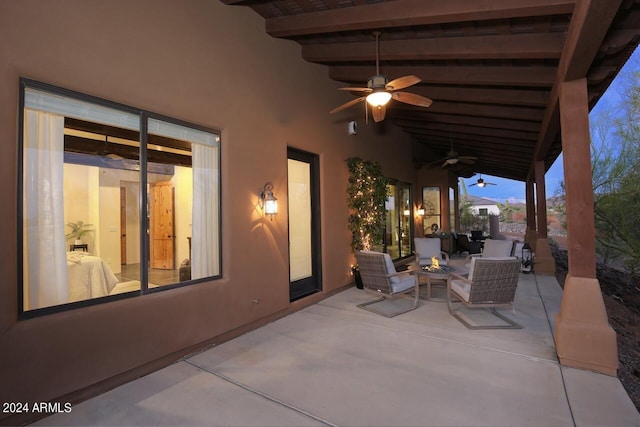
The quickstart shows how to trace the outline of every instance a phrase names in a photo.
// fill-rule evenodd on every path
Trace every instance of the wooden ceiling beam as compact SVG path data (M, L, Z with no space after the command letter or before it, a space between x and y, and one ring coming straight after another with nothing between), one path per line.
M444 124L454 124L486 128L523 131L537 133L540 127L540 123L514 120L496 119L488 117L481 117L465 116L445 114L423 114L419 113L415 114L403 112L402 117L408 120L420 120L427 124L439 123ZM394 113L390 112L391 108L387 112L389 116L394 117Z
M393 104L393 108L399 110L430 113L439 113L470 116L481 116L514 120L531 121L540 123L544 116L544 109L540 108L515 107L495 105L487 105L472 103L449 102L445 101L439 101L433 103L430 107L426 108L417 107L398 102Z
M453 60L486 59L556 59L560 57L564 40L564 34L559 33L539 34L492 35L471 37L452 37L393 40L380 40L380 57L383 61L424 60ZM306 61L330 64L334 62L353 61L375 61L376 45L372 37L372 42L326 43L302 46L302 56Z
M481 135L507 139L513 142L513 144L525 144L529 141L536 141L537 132L529 132L518 130L496 129L473 126L466 126L463 124L453 124L431 123L421 120L420 121L403 119L395 119L393 123L403 128L408 132L421 129L433 129L451 132L455 139L455 133L474 135Z
M489 89L485 88L441 86L424 86L420 85L411 87L411 92L434 99L434 103L438 101L453 101L475 103L543 107L547 107L550 91L546 90L524 90L493 88Z
M383 64L381 68L382 73L392 79L406 75L414 75L420 78L424 84L460 84L471 85L519 86L552 87L555 80L556 67L534 66L515 66L511 67L499 66L410 66L404 65L400 66ZM349 66L329 66L329 77L334 80L352 83L359 83L366 82L371 75L375 73L375 68L370 65L353 65Z
M575 5L575 0L494 0L490 2L470 2L466 0L398 0L391 2L385 2L358 6L356 10L350 7L346 7L296 15L266 19L266 32L274 37L296 37L314 34L399 27L441 24L455 22L466 22L536 16L567 14L571 13ZM242 1L222 0L228 4L244 3Z
M571 19L558 69L557 75L536 146L536 150L529 168L528 179L533 179L535 175L535 166L537 161L544 160L560 129L559 116L559 91L562 83L587 76L590 67L598 52L616 14L623 0L584 0L577 3Z
M535 147L535 141L530 141L530 144L525 144L521 141L514 145L513 141L503 138L499 138L479 135L459 134L452 135L443 131L436 131L428 129L422 129L420 130L409 132L413 135L422 139L428 138L429 143L435 143L441 146L440 148L449 150L452 140L453 142L454 150L464 155L474 155L478 154L478 150L486 147L503 149L509 152L515 152L530 151L532 154Z

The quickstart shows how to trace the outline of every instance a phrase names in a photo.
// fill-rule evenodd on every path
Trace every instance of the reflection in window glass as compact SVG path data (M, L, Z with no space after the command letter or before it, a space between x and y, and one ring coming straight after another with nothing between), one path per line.
M157 286L195 279L219 276L219 138L217 134L153 119L146 122L149 132L148 161L141 165L140 148L147 145L140 132L141 113L137 110L80 95L61 95L59 89L40 84L24 83L24 100L22 131L22 216L22 312L126 293L135 295ZM171 280L164 276L155 283L151 281L152 266L160 258L167 261L158 270L172 270ZM140 236L152 235L171 236L171 242L154 246ZM168 264L170 259L183 261L189 271L183 278L177 264ZM142 194L149 192L147 212L140 212ZM175 194L178 209L169 210ZM148 174L144 177L139 173L144 165Z
M411 197L411 188L409 184L394 182L387 185L389 196L386 203L385 252L389 253L392 259L399 259L411 255L412 247L413 225L413 203Z
M425 213L423 221L424 229L424 235L429 235L441 230L441 215L440 192L440 187L423 187L423 204L425 209Z
M455 222L456 216L455 191L454 188L450 187L449 190L449 231L453 232L456 231L456 226Z
M219 246L217 229L218 219L218 151L217 140L213 134L150 118L148 134L147 157L149 164L158 164L164 167L148 171L149 251L150 255L149 272L149 287L153 287L217 275L219 271Z

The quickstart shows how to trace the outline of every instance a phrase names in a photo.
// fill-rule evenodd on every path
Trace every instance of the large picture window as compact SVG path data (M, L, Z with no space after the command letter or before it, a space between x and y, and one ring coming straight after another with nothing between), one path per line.
M19 290L20 313L28 315L118 298L143 294L220 277L220 207L219 168L220 136L218 132L97 98L23 79L21 83L20 182L20 227L22 234L19 251L22 257L22 278Z

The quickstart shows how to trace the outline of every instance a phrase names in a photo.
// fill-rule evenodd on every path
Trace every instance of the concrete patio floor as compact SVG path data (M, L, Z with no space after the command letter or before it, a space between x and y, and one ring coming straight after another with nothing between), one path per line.
M39 421L35 425L136 426L531 426L640 426L640 416L617 378L560 366L555 353L553 330L562 292L554 276L522 275L518 287L515 313L510 309L501 311L525 327L519 330L469 330L448 313L446 303L422 300L417 309L390 319L361 309L355 305L373 299L370 293L352 288L272 323L77 405L67 414L58 414Z

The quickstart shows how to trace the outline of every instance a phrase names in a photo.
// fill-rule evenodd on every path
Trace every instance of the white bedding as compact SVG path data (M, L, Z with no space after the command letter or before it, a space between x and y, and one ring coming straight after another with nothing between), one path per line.
M109 295L118 282L117 278L108 266L101 258L93 256L86 252L75 251L73 252L67 252L68 279L69 281L69 302L84 300Z

